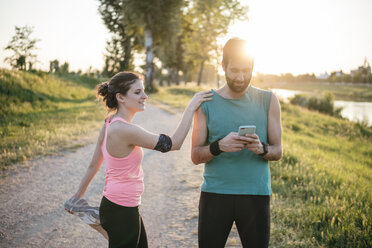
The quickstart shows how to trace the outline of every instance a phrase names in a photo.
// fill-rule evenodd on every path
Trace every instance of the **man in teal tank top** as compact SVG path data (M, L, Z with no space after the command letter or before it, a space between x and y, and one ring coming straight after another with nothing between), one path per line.
M275 95L268 91L256 88L250 85L254 61L252 57L244 52L247 47L247 41L236 38L232 38L226 43L223 49L223 59L222 63L227 83L221 88L213 92L213 100L202 104L195 114L192 141L192 161L196 164L205 163L204 176L199 205L199 217L198 232L199 248L215 248L224 247L232 226L235 221L243 247L268 247L270 234L270 198L271 192L270 173L268 161L273 160L278 160L282 157L280 104ZM254 134L238 135L239 126L254 125L256 129Z

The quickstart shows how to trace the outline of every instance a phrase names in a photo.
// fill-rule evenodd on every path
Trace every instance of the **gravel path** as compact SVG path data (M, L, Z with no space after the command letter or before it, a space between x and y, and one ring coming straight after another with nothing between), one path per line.
M77 218L65 212L62 205L75 191L86 169L93 153L95 144L90 144L72 152L64 152L58 156L48 156L27 162L27 168L12 176L1 179L0 184L0 247L72 247L107 247L107 241L100 235ZM190 159L190 133L181 150L165 154L145 149L143 164L145 175L145 188L140 209L145 224L149 242L149 247L197 247L197 228L198 206L203 165L193 165ZM153 106L148 106L146 111L136 115L134 122L153 132L171 134L180 119L180 114L174 115ZM104 177L104 164L89 186L85 197L91 205L98 205L102 196ZM241 247L235 227L231 233L226 247Z

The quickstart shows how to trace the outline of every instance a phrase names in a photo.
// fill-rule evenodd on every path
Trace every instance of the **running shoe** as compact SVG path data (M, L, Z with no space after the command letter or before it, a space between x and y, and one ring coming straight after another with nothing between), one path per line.
M66 211L72 214L77 216L87 224L98 225L100 224L99 213L99 208L97 207L91 207L85 199L74 197L72 197L64 203L64 207Z

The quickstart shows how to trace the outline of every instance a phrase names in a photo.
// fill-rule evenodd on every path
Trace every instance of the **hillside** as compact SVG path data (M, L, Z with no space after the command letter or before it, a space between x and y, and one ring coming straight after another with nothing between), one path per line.
M83 144L84 142L80 140L87 133L99 127L99 121L106 115L102 106L94 101L95 97L94 87L100 80L83 76L76 75L50 74L43 72L33 72L13 71L4 69L0 69L0 135L1 139L0 150L0 168L4 168L11 164L37 155L48 154L55 152L62 148L72 148Z
M372 129L366 126L287 104L282 104L283 144L284 155L281 161L271 163L272 187L273 191L272 202L272 227L271 244L276 247L372 247L372 190ZM34 73L0 70L0 138L0 167L4 168L15 162L36 156L53 153L63 148L72 148L85 144L85 139L92 130L96 131L101 126L105 111L102 104L94 101L94 86L101 80L73 75L52 75L45 73ZM176 107L178 112L185 107L194 93L204 88L190 86L160 88L158 93L150 95L150 99Z
M271 207L272 211L272 225L271 246L276 247L371 247L372 243L372 145L372 129L361 124L348 121L305 109L300 107L282 103L283 149L284 155L280 162L270 162L273 194ZM193 87L170 87L168 88L161 88L157 94L149 97L179 108L184 108L195 92L208 89ZM182 102L176 100L182 98Z

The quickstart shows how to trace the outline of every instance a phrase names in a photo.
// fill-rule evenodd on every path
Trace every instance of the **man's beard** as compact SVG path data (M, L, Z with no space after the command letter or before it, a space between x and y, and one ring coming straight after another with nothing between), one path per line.
M230 89L234 92L237 93L241 93L245 91L249 85L250 83L250 78L246 80L241 81L233 80L226 75L225 74L227 84ZM236 85L238 82L239 86Z

